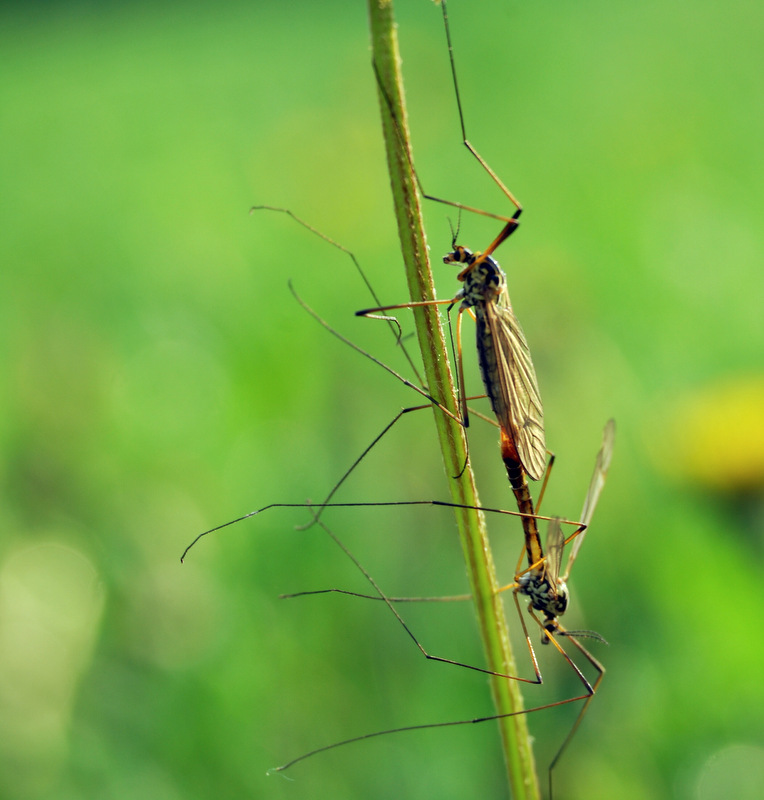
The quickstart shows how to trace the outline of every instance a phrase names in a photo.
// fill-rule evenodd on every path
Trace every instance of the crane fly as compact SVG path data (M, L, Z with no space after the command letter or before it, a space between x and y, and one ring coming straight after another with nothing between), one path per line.
M503 221L505 226L484 251L474 252L456 242L457 233L453 235L450 252L443 258L445 264L462 266L456 278L464 284L452 299L422 301L377 307L356 312L360 316L376 316L382 312L432 305L448 304L447 313L458 303L456 342L462 423L468 425L461 342L461 321L463 312L469 311L475 315L478 358L482 379L501 432L502 456L506 463L516 465L533 480L539 480L545 471L546 457L542 404L536 376L527 341L510 303L505 273L493 256L494 251L518 228L522 206L497 175L467 139L446 6L441 2L454 88L459 116L463 143L515 207L512 217L501 216L426 193L412 163L411 168L424 198ZM522 511L533 514L527 503L530 495L511 474L510 479Z
M612 457L615 435L615 422L611 418L605 425L602 442L581 514L580 523L582 527L568 539L564 539L559 518L553 518L549 523L546 555L541 562L531 563L525 571L517 575L514 584L499 590L513 589L516 603L518 594L526 595L530 599L529 612L542 629L542 644L552 643L573 668L587 690L587 694L577 699L583 699L584 703L573 725L549 766L549 791L552 796L552 774L564 751L575 734L604 676L605 668L575 637L585 636L601 638L591 632L565 630L558 620L567 609L569 601L568 580L603 488ZM598 673L594 685L590 684L557 642L554 636L566 636ZM574 538L565 572L560 575L564 545ZM533 610L541 612L544 618L540 621Z
M503 591L511 589L530 598L532 608L544 614L544 621L539 623L546 633L542 640L545 644L556 632L564 632L557 619L567 610L569 596L567 582L600 496L611 461L615 435L615 422L611 419L606 424L601 445L580 518L579 529L566 539L563 535L559 517L552 517L549 521L545 556L538 541L533 549L526 547L528 566L525 570L517 572L515 582L499 589ZM565 572L560 574L564 547L574 539ZM541 557L535 560L535 552L541 552Z
M551 644L565 660L582 684L584 692L575 696L533 707L513 714L495 715L446 722L411 725L362 735L321 747L299 756L271 771L283 771L313 756L345 745L388 734L485 722L519 714L525 714L582 701L583 706L549 766L549 790L552 795L552 772L577 730L605 674L605 667L577 640L583 636L605 642L600 635L592 631L565 629L558 619L567 611L569 603L568 579L599 499L611 461L615 434L615 421L609 420L604 429L602 442L584 503L580 521L574 523L557 517L536 517L549 523L545 554L524 569L519 567L526 554L521 554L513 583L503 587L499 591L511 591L529 651L535 677L499 676L528 683L542 684L542 676L520 604L521 598L527 597L529 601L527 612L541 631L542 644ZM434 598L388 597L358 561L322 521L317 522L353 561L377 593L370 595L335 588L302 592L282 596L288 598L320 594L335 593L385 602L416 646L426 658L494 675L491 671L429 654L393 605L399 603L469 600L469 595ZM558 641L558 637L566 637L598 674L592 683ZM450 506L455 504L436 501L406 501L389 505L413 505L424 504ZM562 534L562 523L574 524L577 528L567 537ZM571 544L566 570L560 574L564 551ZM480 508L480 510L517 516L519 512L510 512L499 509ZM352 504L329 504L333 507L381 504Z

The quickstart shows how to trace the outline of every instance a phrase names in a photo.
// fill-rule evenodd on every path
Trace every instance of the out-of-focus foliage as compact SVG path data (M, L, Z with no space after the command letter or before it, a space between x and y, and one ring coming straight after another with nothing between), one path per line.
M321 530L294 531L306 513L276 509L203 540L181 568L177 558L196 533L267 503L319 500L397 409L419 399L323 331L294 302L286 281L339 330L409 375L384 326L351 315L372 302L348 258L281 215L247 210L263 202L289 208L356 253L385 303L405 300L378 122L363 3L7 3L0 14L0 116L2 394L2 538L0 561L0 794L8 800L106 798L499 797L504 789L493 724L378 738L317 757L293 769L291 782L265 771L313 747L382 728L478 716L491 708L482 677L422 660L384 606L334 595L279 602L279 593L336 586L364 591L364 580ZM577 516L606 418L618 419L616 451L605 491L572 578L571 627L597 629L611 645L590 644L609 669L602 689L556 776L562 797L699 798L758 796L762 758L762 425L763 102L761 78L762 10L750 3L451 2L450 12L469 137L527 207L522 228L498 253L531 347L545 403L549 445L558 454L545 511ZM398 0L400 33L417 165L428 191L501 213L508 204L461 146L438 8L424 0ZM391 595L436 595L465 591L455 531L447 510L405 509L329 512L325 518ZM337 499L369 501L447 497L428 411L406 418L343 487ZM469 607L404 608L429 650L464 661L481 662ZM484 502L510 507L492 429L474 424L469 433ZM531 718L542 771L574 718L572 707ZM455 278L438 260L450 243L447 207L425 208L441 296L454 294ZM529 706L580 690L553 653L542 652L545 685L525 690ZM497 517L490 522L503 577L510 581L521 543L519 526ZM498 229L493 221L464 216L460 241L482 248ZM471 346L467 350L469 391L480 391Z

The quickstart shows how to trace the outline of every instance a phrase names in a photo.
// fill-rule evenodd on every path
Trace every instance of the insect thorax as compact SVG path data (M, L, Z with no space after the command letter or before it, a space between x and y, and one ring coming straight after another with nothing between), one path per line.
M566 611L569 600L569 595L566 584L560 580L554 588L542 572L530 572L518 578L519 591L529 597L532 607L550 617L556 617L561 615Z
M486 256L481 260L480 253L473 253L466 248L457 245L454 250L443 258L445 264L457 264L462 263L468 265L459 276L465 284L459 294L462 298L462 308L477 306L478 309L487 302L494 302L506 291L506 278L505 274L497 262L491 256Z

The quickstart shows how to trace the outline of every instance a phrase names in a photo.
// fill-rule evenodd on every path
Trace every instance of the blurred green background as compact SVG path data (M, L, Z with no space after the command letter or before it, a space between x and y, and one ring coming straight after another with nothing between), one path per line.
M280 214L247 212L256 202L285 206L357 254L385 303L406 300L378 121L364 3L172 3L9 3L0 10L3 378L0 604L0 796L7 798L450 798L507 796L493 723L376 739L316 757L283 778L265 771L315 746L389 727L489 714L484 678L423 660L383 606L335 595L280 602L278 593L338 586L364 591L364 580L321 530L295 531L306 512L276 509L202 541L181 568L178 556L196 533L268 503L319 500L395 412L418 397L319 328L290 296L287 279L334 327L409 375L384 326L352 316L371 302L349 259ZM559 797L700 798L758 796L764 770L761 592L764 460L762 323L764 93L761 80L764 14L753 2L533 3L451 1L450 14L469 137L526 206L522 229L498 252L531 347L545 403L548 444L558 455L545 510L575 518L580 509L606 418L618 419L616 451L605 491L573 576L568 627L597 629L611 646L591 644L609 671L555 779ZM417 166L428 191L502 213L507 203L461 146L439 10L426 0L398 0L400 35ZM447 594L466 590L453 518L445 509L330 511L325 518L389 594ZM429 412L409 415L347 482L337 499L365 501L448 497ZM471 609L451 604L403 610L427 648L440 655L481 663ZM483 502L511 508L492 428L474 424L469 434ZM571 707L530 717L542 774L577 713ZM455 293L454 271L438 264L450 241L448 209L430 203L425 212L441 297ZM528 706L579 691L565 666L543 651L544 686L525 689ZM489 519L501 576L510 581L522 538L517 524ZM480 249L498 230L489 219L463 218L461 241ZM480 391L471 346L467 382Z

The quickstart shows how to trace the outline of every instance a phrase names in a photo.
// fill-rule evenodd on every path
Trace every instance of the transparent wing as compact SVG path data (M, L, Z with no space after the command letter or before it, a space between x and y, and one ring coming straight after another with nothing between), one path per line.
M485 303L485 319L493 345L495 362L494 373L487 378L484 370L484 381L499 422L513 440L525 472L534 480L539 480L544 473L546 462L546 452L543 421L543 410L536 376L527 342L520 325L509 306L501 303Z
M610 464L613 450L615 433L615 421L611 419L606 423L603 433L602 445L598 453L594 471L584 503L581 516L581 522L588 527L602 491ZM566 581L586 534L586 530L574 540L564 579Z
M555 517L550 520L547 534L546 547L546 576L551 587L557 588L557 580L559 576L562 558L564 539L559 517Z

